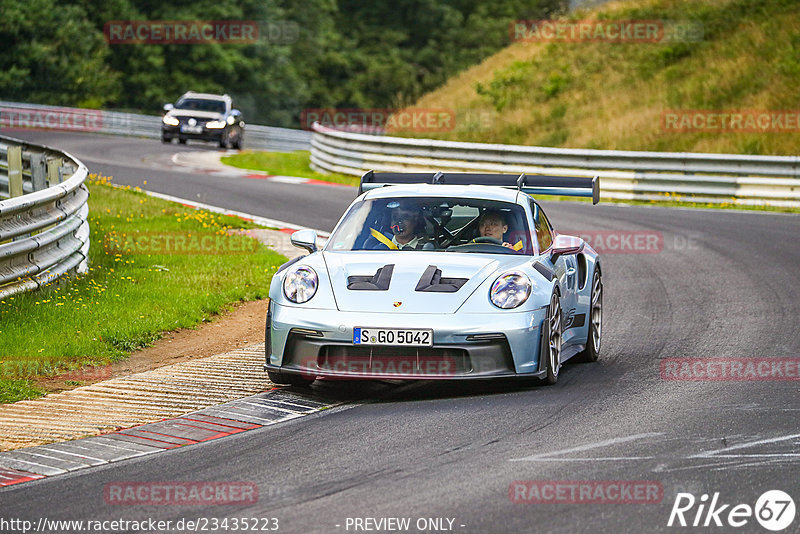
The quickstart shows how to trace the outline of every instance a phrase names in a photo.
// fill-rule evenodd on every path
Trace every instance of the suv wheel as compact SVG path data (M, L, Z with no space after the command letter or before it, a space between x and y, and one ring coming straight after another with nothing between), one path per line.
M242 133L239 133L236 137L235 141L233 142L232 146L234 149L241 150L243 146L243 137Z

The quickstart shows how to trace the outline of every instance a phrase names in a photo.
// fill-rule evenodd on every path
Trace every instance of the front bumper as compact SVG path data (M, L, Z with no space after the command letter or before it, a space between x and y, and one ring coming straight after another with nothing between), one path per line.
M546 308L525 312L505 312L478 314L422 314L346 312L283 306L272 303L268 314L266 368L283 372L301 374L307 377L442 379L483 378L507 376L537 376L540 372L539 355L542 324L546 316ZM434 333L432 347L353 345L353 327L390 328L432 328Z
M174 138L179 138L209 141L215 141L219 142L223 137L226 129L208 129L204 127L200 133L189 133L181 131L181 126L172 126L162 125L162 137L169 139Z

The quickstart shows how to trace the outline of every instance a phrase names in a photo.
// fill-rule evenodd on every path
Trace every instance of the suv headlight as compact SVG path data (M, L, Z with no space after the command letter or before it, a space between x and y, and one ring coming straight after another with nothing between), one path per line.
M177 126L179 125L179 121L177 118L170 116L164 116L162 120L164 124L171 126Z
M291 301L295 303L304 303L311 299L316 293L318 286L318 277L316 272L309 266L299 266L290 270L283 279L283 287L284 295Z
M516 271L512 271L503 274L496 279L491 288L490 293L490 300L496 306L502 309L510 309L518 307L526 301L530 295L532 288L530 279L523 273Z
M206 127L209 129L220 129L225 127L225 121L219 120L213 120L215 121L210 121L206 123Z

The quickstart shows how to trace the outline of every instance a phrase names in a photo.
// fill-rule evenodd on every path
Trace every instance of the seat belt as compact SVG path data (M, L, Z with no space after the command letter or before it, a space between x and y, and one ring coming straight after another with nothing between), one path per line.
M399 250L398 246L380 232L374 229L375 228L370 228L370 232L372 236L380 242L385 245L390 249L395 250Z

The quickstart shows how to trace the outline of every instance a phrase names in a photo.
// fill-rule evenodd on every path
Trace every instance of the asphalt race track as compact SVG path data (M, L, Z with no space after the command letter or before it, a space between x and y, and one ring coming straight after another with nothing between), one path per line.
M0 516L8 518L88 519L278 518L280 532L357 532L377 524L354 519L410 518L410 531L452 531L468 533L521 532L768 532L751 516L736 530L727 523L729 511L738 504L753 506L765 490L782 490L800 502L800 390L796 367L800 351L800 267L800 217L792 215L575 203L544 203L555 227L604 239L607 248L635 231L660 236L657 248L601 251L605 288L604 340L599 363L565 365L557 385L549 387L517 382L417 383L390 386L358 395L363 383L318 382L313 389L348 401L342 406L277 425L159 454L0 489ZM115 183L138 185L167 194L329 231L356 191L352 189L189 174L170 168L170 154L190 150L217 150L209 145L162 145L158 141L85 135L29 132L17 136L63 148L83 161L92 171L113 175ZM103 486L118 481L248 481L259 486L259 501L246 506L125 506L105 504ZM576 481L651 481L664 491L646 503L564 502L512 502L512 497L530 501L531 493L518 493L517 481ZM667 358L767 358L794 363L794 380L672 380L662 377L662 364ZM695 520L703 493L708 496L697 527L666 526L679 492L692 494L698 503L684 514L690 526ZM705 511L716 492L718 507L726 503L719 528ZM784 532L800 531L800 515Z

